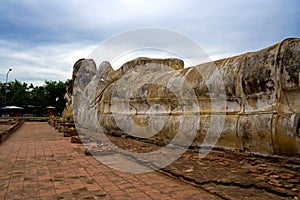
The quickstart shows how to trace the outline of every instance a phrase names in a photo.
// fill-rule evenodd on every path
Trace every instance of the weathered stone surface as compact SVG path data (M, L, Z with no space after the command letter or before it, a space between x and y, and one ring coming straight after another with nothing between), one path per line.
M285 40L277 44L262 50L188 68L183 69L183 62L178 59L158 59L140 58L127 62L119 70L114 70L108 62L103 62L97 70L95 64L92 60L81 59L74 64L72 101L74 119L82 127L111 134L126 134L153 139L167 143L174 140L180 145L184 145L186 141L193 141L192 145L199 146L211 145L223 149L231 149L262 154L272 155L276 154L294 156L300 156L300 82L299 78L300 64L300 39L295 38ZM222 130L216 144L207 142L205 139L208 134L214 134L217 130Z
M22 119L16 119L12 120L0 120L0 144L6 140L12 134L24 123L24 120Z
M82 143L82 142L79 136L72 136L71 139L71 143Z

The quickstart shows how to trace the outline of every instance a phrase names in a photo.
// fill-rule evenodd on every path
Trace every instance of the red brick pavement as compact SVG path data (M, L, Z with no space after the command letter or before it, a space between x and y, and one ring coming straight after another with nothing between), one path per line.
M71 138L65 138L46 123L40 122L27 122L5 142L0 145L0 199L220 199L201 189L165 175L158 172L139 174L121 172L110 168L100 162L93 157L83 155L83 145L69 143Z

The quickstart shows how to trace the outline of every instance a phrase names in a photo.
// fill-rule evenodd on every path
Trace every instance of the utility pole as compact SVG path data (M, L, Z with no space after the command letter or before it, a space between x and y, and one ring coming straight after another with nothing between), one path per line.
M5 108L7 104L6 103L7 103L6 100L7 90L8 76L9 72L13 70L11 69L9 69L6 75L6 80L5 89Z

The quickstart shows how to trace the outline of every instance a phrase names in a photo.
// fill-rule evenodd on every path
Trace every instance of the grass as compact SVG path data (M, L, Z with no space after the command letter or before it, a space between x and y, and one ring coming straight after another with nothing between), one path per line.
M6 118L0 118L0 120L4 120L15 119L20 119L20 118L25 120L26 121L34 121L39 122L46 121L50 118L48 117L10 117Z

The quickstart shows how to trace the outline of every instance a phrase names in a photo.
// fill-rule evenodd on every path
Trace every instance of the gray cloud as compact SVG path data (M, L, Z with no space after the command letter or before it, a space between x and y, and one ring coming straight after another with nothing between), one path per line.
M300 4L299 0L291 0L287 1L281 0L249 0L243 1L235 0L219 1L215 0L207 1L190 1L168 0L164 1L154 0L150 1L128 0L96 1L98 0L78 1L73 0L67 1L38 1L30 0L18 1L0 1L0 46L0 74L6 74L6 66L18 66L21 72L17 75L17 70L10 74L10 77L28 81L39 81L44 78L56 80L70 78L72 66L77 59L85 57L92 51L91 47L118 33L141 27L157 27L171 29L185 34L196 42L214 59L230 56L250 51L254 51L278 42L287 37L300 37L299 21L300 17L299 9ZM28 71L28 76L24 74Z
M9 76L10 80L16 79L23 82L32 82L36 84L40 85L46 80L66 80L71 78L72 67L72 63L78 59L82 57L87 57L91 51L96 47L94 46L87 46L89 45L79 43L47 45L33 47L18 43L11 43L4 41L0 41L0 57L1 63L0 74L3 74L3 81L8 68L12 68L13 70Z

